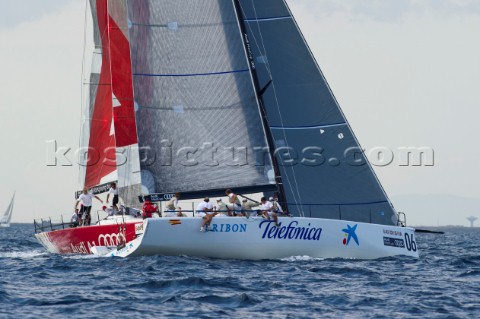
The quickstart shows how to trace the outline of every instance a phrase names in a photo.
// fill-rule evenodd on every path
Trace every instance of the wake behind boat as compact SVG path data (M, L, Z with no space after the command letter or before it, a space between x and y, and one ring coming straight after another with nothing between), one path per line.
M118 189L112 195L122 199L129 212L139 208L145 198L159 205L159 215L166 216L173 212L179 216L117 222L109 226L98 225L56 230L37 229L37 237L50 251L92 253L118 256L162 254L248 259L278 258L301 255L316 257L377 258L398 255L418 256L414 230L406 227L380 183L328 85L287 5L284 0L247 0L125 1L91 0L95 46L89 84L89 99L84 109L81 139L80 180L95 196L110 190L104 185L117 180ZM225 195L225 190L230 188L238 195L262 193L267 197L277 195L279 204L293 217L280 217L278 226L274 225L275 213L262 207L264 217L213 217L209 232L199 232L204 220L195 216L195 206L184 201ZM233 196L226 199L233 212L245 211L245 207ZM124 234L126 240L103 245L99 238ZM183 202L162 206L177 193L181 195ZM190 217L181 216L190 209ZM72 248L83 244L84 249Z
M14 193L10 202L0 221L0 227L10 227L10 223L12 218L13 210L14 205L15 193Z

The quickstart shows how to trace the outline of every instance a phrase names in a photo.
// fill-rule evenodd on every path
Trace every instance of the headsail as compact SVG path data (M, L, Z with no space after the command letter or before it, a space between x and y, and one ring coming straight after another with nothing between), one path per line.
M116 172L115 133L113 121L112 84L111 65L110 56L108 48L107 29L106 1L89 0L93 19L93 24L95 47L92 62L91 72L89 80L89 91L88 104L82 113L83 119L80 145L84 151L80 153L80 184L89 187L116 180L117 176Z
M126 6L126 1L98 0L89 0L93 19L95 48L90 79L89 107L84 110L84 122L82 128L81 146L89 150L79 159L82 166L80 173L80 183L88 187L92 187L117 180L121 198L127 197L126 190L130 190L129 185L140 185L140 177L132 82L130 52ZM140 187L133 195L138 195Z
M276 149L284 148L285 152L278 152L278 159L290 211L301 215L385 224L396 224L397 217L395 211L366 158L360 149L359 144L304 39L288 7L284 0L235 0L240 8L242 21L246 27L248 40L255 60L255 70L261 86L266 86L271 80L262 97Z
M0 220L0 224L2 224L6 225L10 224L12 217L13 209L14 205L15 193L14 193L11 200L9 205Z

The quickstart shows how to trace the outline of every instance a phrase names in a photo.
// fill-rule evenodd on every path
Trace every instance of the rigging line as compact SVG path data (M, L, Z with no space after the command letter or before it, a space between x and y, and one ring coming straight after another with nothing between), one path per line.
M287 173L287 181L292 192L293 198L298 205L297 201L301 201L301 196L299 191L298 182L296 178L295 170L293 166L291 167L293 174L293 178L295 186L294 188ZM260 27L260 23L257 12L256 7L253 0L251 3L254 10L255 18L261 39L260 40L262 45L263 51L267 56L267 52L264 43L263 35ZM272 86L274 94L281 125L284 126L283 116L282 116L279 105L278 96L276 90L275 83L272 82ZM273 82L273 79L271 71L268 60L267 60L265 64L267 70L270 78ZM260 47L256 38L252 31L252 35L256 45L261 53ZM288 145L288 140L285 131L283 131L283 136L287 145ZM302 217L304 217L303 211L300 211ZM241 7L245 17L245 10ZM296 190L297 196L295 194L294 190ZM298 200L296 199L298 195Z
M268 57L267 51L265 46L262 32L260 26L260 22L255 5L253 4L253 0L252 1L253 7L255 14L256 21L259 32L261 39L260 38L263 49L263 51ZM272 85L278 112L280 120L282 126L285 126L283 121L283 117L280 110L278 98L276 90L275 83L274 84L272 80ZM298 182L296 178L296 174L293 165L291 168L292 170L295 187L300 203L302 202L301 196L299 190ZM267 58L267 62L266 64L270 79L274 80L273 79L270 67ZM287 145L289 145L287 137L285 131L283 131L283 136ZM304 215L303 212L302 210L302 215ZM293 194L293 190L292 188L292 192Z
M132 150L132 145L128 145L127 148L128 163L129 167L124 170L124 187L125 191L124 191L127 202L123 198L124 206L132 206L133 202L129 199L132 197L134 198L136 196L132 196L133 190L133 175L138 172L132 172L131 168L132 164L132 154L134 151L138 155L138 151ZM131 39L129 39L128 44L129 44L130 62L130 69L133 74L133 64ZM134 78L132 74L131 79L131 84L134 107L135 109L135 91ZM128 24L129 11L129 7L127 4L126 9L126 19ZM138 134L138 128L136 131L136 136L137 146L139 141ZM117 168L117 177L120 182L121 177ZM138 161L138 168L141 172L140 164ZM134 120L136 124L136 118L134 113ZM141 183L141 175L140 178L140 185Z
M298 201L295 194L290 178L287 173L286 177L286 181L293 196L293 200L297 203L298 206ZM268 116L266 116L267 113L265 107L262 103L259 103L259 105L262 109L264 114L264 118L267 123L268 127L270 127L269 120ZM242 12L242 16L246 17L245 11L240 1L238 3ZM256 38L253 35L253 38L258 49L261 51ZM273 80L270 71L269 73L270 79L269 83L265 87L269 86ZM256 10L254 5L252 0L252 7ZM272 158L272 162L276 159ZM273 141L273 144L275 144L275 141ZM276 145L272 145L273 148Z
M278 112L280 120L282 126L285 126L283 121L283 117L280 110L279 104L278 97L276 92L275 83L273 83L273 78L269 64L267 59L266 67L269 74L270 79L272 79L272 85ZM265 46L262 32L260 26L260 21L258 17L257 11L255 6L253 0L252 0L252 4L255 14L256 21L259 32L261 39L260 38L263 49L263 53L264 51L267 56L267 51ZM300 203L302 202L297 180L294 167L292 165L293 178L295 183L295 187ZM285 131L283 131L283 136L287 145L289 145L287 137ZM291 186L292 192L293 194L293 189ZM302 214L303 216L303 211Z
M81 105L80 109L81 113L80 120L80 133L79 137L78 142L79 147L82 147L82 139L85 129L83 124L85 120L83 114L85 111L85 107L86 101L84 101L85 97L84 83L85 79L84 80L85 72L86 49L87 27L88 4L89 0L85 0L84 24L83 45L82 67L81 76L81 102L80 100ZM79 177L81 174L82 168L79 164ZM79 154L78 163L81 159Z

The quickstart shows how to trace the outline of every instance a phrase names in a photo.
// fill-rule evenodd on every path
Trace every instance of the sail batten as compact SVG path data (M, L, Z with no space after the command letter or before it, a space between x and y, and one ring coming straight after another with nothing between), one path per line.
M251 19L244 19L245 22L263 22L279 20L288 19L292 19L292 17L290 16L279 16L277 17L266 17Z
M292 130L311 129L315 129L331 127L349 125L345 122L341 122L343 123L324 124L323 125L303 126L270 126L271 129Z
M242 70L222 71L205 73L201 73L183 74L153 74L139 73L135 73L132 75L136 76L165 77L183 77L202 76L219 75L236 73L249 72L249 69L242 69Z

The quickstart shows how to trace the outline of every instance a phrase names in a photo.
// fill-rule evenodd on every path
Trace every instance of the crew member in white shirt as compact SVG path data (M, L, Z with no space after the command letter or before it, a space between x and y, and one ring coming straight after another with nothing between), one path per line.
M227 205L228 209L232 212L233 216L243 216L241 203L240 200L236 194L234 193L229 189L228 188L225 192L229 199L229 203L231 203Z
M281 213L279 214L283 214L283 210L281 206L278 202L278 198L270 197L269 200L272 204L274 208L275 209L273 209L276 214Z
M117 188L116 183L112 182L110 185L110 188L107 195L106 201L108 204L109 200L111 194L113 197L112 202L112 206L118 211L119 209L117 205L119 201L118 193L118 189Z
M203 214L203 222L200 231L203 232L206 230L208 231L208 225L209 227L213 217L218 213L214 212L214 208L212 202L211 204L208 197L205 197L203 202L200 203L197 208L197 212L198 216L202 216Z
M103 205L103 201L97 196L89 192L87 187L84 187L82 193L76 201L75 204L74 210L82 216L80 220L79 221L79 225L90 225L91 220L91 216L90 215L93 202L93 198L95 198L101 202ZM77 208L79 202L82 202L82 206L80 212Z
M277 227L279 226L278 223L278 219L277 215L274 211L273 208L274 210L273 204L269 201L267 201L265 197L262 197L261 199L261 203L260 208L262 211L262 215L267 219L273 219Z

